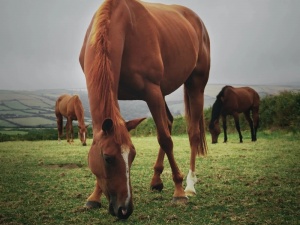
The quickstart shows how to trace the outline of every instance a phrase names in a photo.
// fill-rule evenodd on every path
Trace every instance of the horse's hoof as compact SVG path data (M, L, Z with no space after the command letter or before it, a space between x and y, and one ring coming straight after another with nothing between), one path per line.
M196 192L192 191L187 190L189 191L185 191L186 196L196 196Z
M163 187L163 183L159 183L161 184L154 185L152 186L151 184L151 190L162 191Z
M100 208L101 207L101 203L96 201L88 201L85 206L85 208L91 209Z
M186 196L183 196L179 197L173 197L172 202L178 204L187 204L188 200L188 197Z

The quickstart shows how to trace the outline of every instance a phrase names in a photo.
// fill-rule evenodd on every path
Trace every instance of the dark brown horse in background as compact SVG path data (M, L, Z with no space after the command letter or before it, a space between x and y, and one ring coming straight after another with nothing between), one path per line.
M63 118L64 116L67 120L66 127L66 137L68 142L73 142L73 139L74 135L72 122L73 120L77 120L78 122L78 126L79 130L78 134L80 139L83 146L86 146L87 130L88 125L85 125L84 120L84 109L82 105L82 103L78 95L70 96L72 95L64 94L57 99L55 107L55 114L57 119L58 135L59 142L61 138L63 133Z
M243 138L240 130L239 117L239 113L244 113L245 117L249 124L251 131L251 137L252 141L257 141L257 131L259 124L259 107L260 99L258 93L250 87L243 87L235 88L231 86L224 86L218 95L216 100L212 108L211 120L209 125L209 129L212 137L212 143L217 143L218 137L220 133L219 119L220 115L222 118L224 134L224 142L227 142L227 128L226 115L232 115L234 119L236 128L239 134L239 138L241 143L243 142L242 138ZM250 114L252 112L252 121Z
M130 177L130 168L136 153L130 137L129 130L134 128L144 119L138 119L127 122L123 120L119 109L118 100L144 100L147 104L154 119L157 128L158 140L160 147L157 160L154 166L154 173L151 183L153 189L162 190L163 184L160 176L164 168L163 164L165 153L171 166L175 187L173 199L177 201L187 201L186 194L195 194L194 184L196 180L195 169L195 158L197 154L205 155L207 150L203 117L204 91L209 76L210 64L210 45L208 33L202 21L194 12L184 6L147 3L136 0L105 0L101 7L96 12L87 30L80 56L80 62L86 78L91 113L93 121L93 130L94 138L89 154L89 167L96 176L97 181L94 191L90 196L86 205L91 208L100 206L100 198L103 193L109 201L109 210L111 214L123 218L128 218L133 211L132 192ZM184 83L186 116L188 123L188 132L191 149L190 168L187 178L187 187L185 192L182 185L183 175L178 167L173 154L173 145L171 133L173 118L165 101L165 96L179 88Z

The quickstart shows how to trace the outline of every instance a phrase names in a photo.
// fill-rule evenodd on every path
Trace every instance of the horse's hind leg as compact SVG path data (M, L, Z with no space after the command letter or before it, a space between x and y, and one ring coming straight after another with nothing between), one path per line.
M56 114L57 121L58 135L58 141L61 141L61 138L63 134L63 116L61 114L57 113Z
M198 77L190 77L188 81L185 84L185 99L186 115L188 122L188 132L191 149L190 162L190 167L189 172L187 178L187 186L185 190L186 194L191 196L196 194L194 186L197 181L197 178L195 172L195 163L197 154L205 155L207 146L206 145L203 110L204 104L204 89L206 84L206 80Z
M164 151L166 153L172 171L172 175L175 186L173 197L173 201L185 201L187 200L182 184L183 179L183 175L180 171L175 160L173 153L173 143L170 132L169 127L168 119L167 110L165 106L165 102L159 86L151 85L148 90L146 101L155 122L157 130L157 136L159 144L161 149L160 152ZM163 157L160 153L158 158Z
M245 112L244 113L245 117L248 122L248 123L250 127L251 133L251 137L252 141L255 141L256 140L255 133L253 125L253 122L250 116L250 110Z
M158 155L156 162L154 166L154 174L150 185L152 190L156 190L161 191L163 188L163 183L160 176L163 171L164 167L163 162L164 164L164 159L165 153L161 147L160 147ZM173 120L173 116L172 116L168 107L165 102L165 105L168 118L168 127L171 134Z

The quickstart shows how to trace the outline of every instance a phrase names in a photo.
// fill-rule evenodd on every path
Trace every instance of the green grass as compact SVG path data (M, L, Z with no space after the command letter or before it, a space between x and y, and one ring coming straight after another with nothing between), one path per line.
M88 211L83 209L86 199L93 189L95 180L87 166L87 155L90 148L81 146L77 138L72 146L64 142L50 141L20 142L4 142L0 144L0 224L109 224L113 223L140 224L293 224L299 224L300 216L300 198L299 135L284 133L260 132L256 143L251 143L248 133L244 133L244 143L240 144L236 133L229 135L227 144L221 143L215 145L209 144L209 155L204 158L197 158L197 174L199 181L196 186L197 196L191 197L186 205L176 205L172 203L173 185L170 168L165 160L165 169L162 176L165 188L161 193L149 191L149 185L153 172L152 167L157 155L158 145L155 137L136 137L132 139L137 151L137 155L131 170L135 210L129 219L125 221L118 220L108 213L108 204L106 199L102 199L102 208ZM173 136L175 157L182 172L187 174L189 167L189 145L187 136ZM92 141L88 139L89 147Z

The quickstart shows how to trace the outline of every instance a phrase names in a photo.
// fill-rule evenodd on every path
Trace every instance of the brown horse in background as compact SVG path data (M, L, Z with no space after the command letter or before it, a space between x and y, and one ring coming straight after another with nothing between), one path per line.
M171 167L175 186L173 200L187 202L186 194L195 194L194 185L197 179L195 173L195 161L196 155L205 155L207 150L203 116L204 90L209 77L210 63L210 43L208 33L201 19L191 10L182 6L147 3L136 0L105 0L101 7L96 12L87 30L80 56L80 63L85 74L93 126L94 139L89 154L89 167L96 176L97 181L94 191L88 199L86 206L90 208L99 207L101 195L104 194L108 199L110 213L121 218L128 218L133 211L132 192L130 177L130 168L136 153L130 137L129 130L134 129L144 118L125 122L120 113L118 100L143 100L147 103L156 125L157 131L157 136L160 147L157 160L154 166L154 173L151 183L152 189L162 190L163 184L161 177L164 168L163 161L166 153ZM173 119L164 97L179 88L184 83L186 117L188 122L188 132L191 149L190 168L187 178L187 188L183 189L183 175L178 167L173 154L173 142L171 136Z
M243 142L242 138L243 138L240 130L239 117L239 113L244 113L245 117L249 124L251 131L251 137L252 141L257 141L257 131L259 124L259 109L260 99L258 93L250 87L243 87L235 88L231 86L224 86L218 95L216 100L212 108L211 120L209 125L209 129L212 137L212 143L217 143L218 137L220 133L219 119L220 115L222 117L224 134L224 142L227 142L227 130L226 115L232 115L234 119L236 128L239 134L239 138L241 143ZM253 120L251 119L250 115L251 111Z
M63 118L64 116L67 120L66 127L66 137L68 142L73 142L73 137L74 137L72 121L77 119L78 123L78 126L79 130L78 134L80 139L83 146L86 146L87 130L88 125L85 125L84 120L84 109L82 105L82 103L78 95L70 96L72 95L64 94L59 97L56 102L55 109L55 114L57 119L58 135L59 142L61 138L63 133Z

